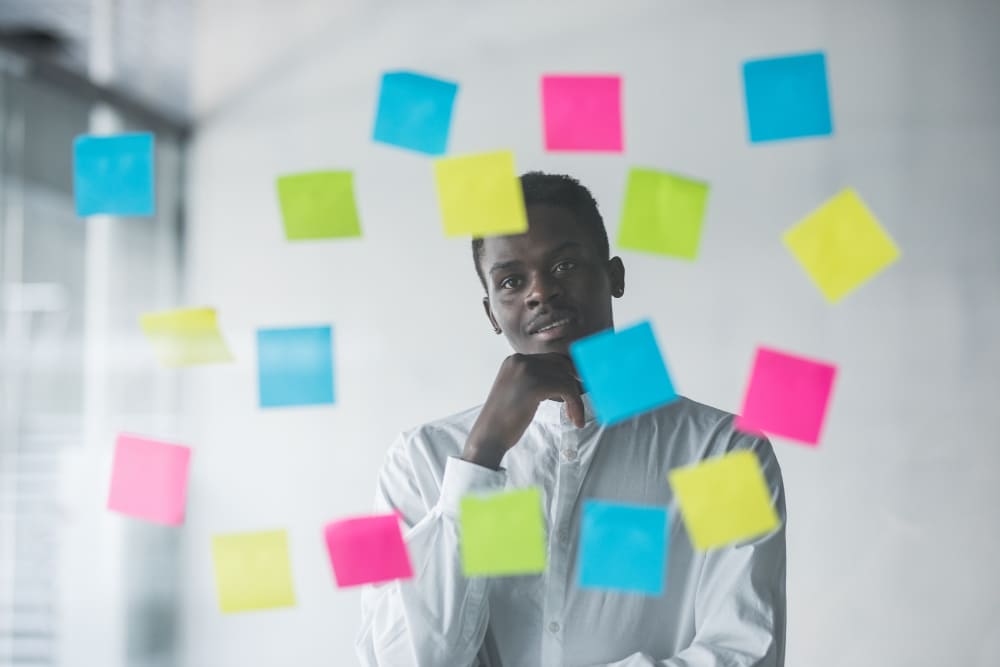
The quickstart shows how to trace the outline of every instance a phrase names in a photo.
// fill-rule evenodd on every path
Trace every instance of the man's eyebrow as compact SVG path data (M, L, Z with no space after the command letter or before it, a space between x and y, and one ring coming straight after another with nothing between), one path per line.
M500 262L493 264L489 271L490 274L520 265L524 263L519 260L511 260L504 262Z
M567 241L554 248L547 253L549 256L557 254L566 250L573 247L581 247L581 243L577 241Z

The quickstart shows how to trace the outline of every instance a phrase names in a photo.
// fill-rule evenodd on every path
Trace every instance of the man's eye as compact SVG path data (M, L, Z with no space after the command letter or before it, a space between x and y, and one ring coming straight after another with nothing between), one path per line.
M498 284L501 289L515 289L519 284L519 279L516 277L507 277Z
M576 264L572 261L564 261L555 266L555 272L561 272L571 270L575 268Z

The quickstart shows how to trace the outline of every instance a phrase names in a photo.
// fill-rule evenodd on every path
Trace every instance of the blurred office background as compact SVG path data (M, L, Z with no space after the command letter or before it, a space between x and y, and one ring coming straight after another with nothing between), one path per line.
M433 0L0 0L0 667L348 665L359 617L359 593L335 589L320 535L324 521L368 511L381 458L396 432L481 402L507 349L483 319L467 242L442 237L428 158L370 141L379 78L386 69L412 69L460 82L449 153L513 148L518 168L570 172L594 190L614 240L628 166L647 166L689 174L712 185L699 259L693 263L624 252L628 292L615 306L619 324L652 317L681 393L732 411L738 410L754 348L761 343L836 362L841 368L820 448L775 440L788 496L788 661L789 667L996 665L999 659L1000 441L995 425L1000 376L1000 9L997 0L529 1ZM903 260L836 306L827 305L780 243L781 232L846 185L855 187L903 250ZM827 53L835 131L830 137L751 146L747 140L740 69L744 59L813 50ZM73 202L71 144L78 133L155 131L158 211L154 218L77 218ZM126 430L193 447L187 521L180 529L143 524L105 510L113 437ZM541 138L538 81L548 71L623 74L626 151L622 155L546 154ZM257 406L254 336L258 327L319 323L334 326L337 403L331 407L261 411ZM216 603L209 544L212 533L287 528L298 604L292 609L223 616ZM363 239L310 243L285 242L273 183L278 174L328 168L354 170ZM170 372L158 368L136 323L143 311L202 305L214 306L237 362Z

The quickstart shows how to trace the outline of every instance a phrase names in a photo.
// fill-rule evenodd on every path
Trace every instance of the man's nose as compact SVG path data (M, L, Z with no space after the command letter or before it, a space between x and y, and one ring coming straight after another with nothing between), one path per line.
M529 289L526 294L526 305L532 309L549 302L554 298L560 295L561 289L558 281L552 276L546 272L541 272L533 276Z

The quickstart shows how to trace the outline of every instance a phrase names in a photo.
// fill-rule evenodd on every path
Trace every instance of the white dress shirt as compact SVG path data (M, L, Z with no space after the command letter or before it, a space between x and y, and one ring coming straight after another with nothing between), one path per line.
M367 587L362 596L363 622L355 647L362 664L367 666L510 667L585 665L692 667L783 667L785 626L785 508L781 473L769 441L733 430L734 416L684 398L614 426L604 427L595 421L588 395L584 395L586 424L575 428L560 402L544 401L519 443L506 454L497 472L459 459L481 406L402 434L389 449L377 483L376 510L401 514L415 578ZM782 526L766 536L708 552L693 550L666 479L669 470L739 449L753 450L759 458ZM664 593L659 597L576 586L581 504L585 498L668 507L669 548ZM459 549L459 504L463 495L528 487L541 488L548 539L546 570L538 575L480 578L463 577Z

